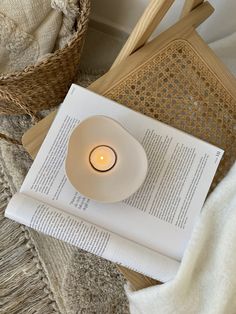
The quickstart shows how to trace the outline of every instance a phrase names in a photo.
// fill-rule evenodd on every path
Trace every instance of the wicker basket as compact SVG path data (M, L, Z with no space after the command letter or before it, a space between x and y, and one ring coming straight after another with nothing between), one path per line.
M85 34L87 28L90 5L90 0L79 0L79 11L80 13L77 19L77 29L71 41L62 49L58 50L45 60L35 65L27 67L22 72L17 72L4 76L0 76L0 114L20 114L24 113L29 114L33 117L37 111L58 105L63 99L76 74L83 45L84 34Z

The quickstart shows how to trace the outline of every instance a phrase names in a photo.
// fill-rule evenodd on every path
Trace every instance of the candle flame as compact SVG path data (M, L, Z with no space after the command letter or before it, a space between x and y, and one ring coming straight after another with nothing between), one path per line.
M103 172L112 169L116 162L116 154L114 150L110 147L105 145L101 145L96 147L90 152L89 159L89 161L93 168L96 170Z

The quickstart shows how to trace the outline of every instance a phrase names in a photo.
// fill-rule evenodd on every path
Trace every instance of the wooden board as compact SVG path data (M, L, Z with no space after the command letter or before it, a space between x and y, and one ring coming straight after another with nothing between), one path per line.
M151 0L149 4L136 25L133 30L124 46L121 50L119 54L111 67L113 68L118 65L135 51L144 45L150 36L159 24L175 0Z
M184 17L190 13L188 12L190 12L194 9L199 5L203 3L205 1L203 0L187 0L189 1L185 1L181 14L181 17Z

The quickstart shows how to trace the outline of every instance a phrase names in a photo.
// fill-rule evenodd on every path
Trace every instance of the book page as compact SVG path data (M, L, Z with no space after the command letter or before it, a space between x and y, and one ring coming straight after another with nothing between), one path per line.
M223 153L221 149L193 137L180 131L125 107L76 85L72 86L62 105L48 134L21 188L21 192L31 196L52 206L77 216L125 238L179 261L182 257L197 216L201 209L218 165ZM64 165L69 135L79 122L93 115L104 115L115 119L133 135L143 146L147 154L149 166L147 177L143 185L133 196L122 202L111 204L103 204L87 199L78 193L68 180L65 173Z
M21 193L17 193L11 200L8 206L6 215L7 217L43 233L57 238L92 253L153 278L163 282L169 281L175 276L179 266L179 263L171 259L160 254L114 234L93 224L91 224L75 216L70 215L51 206L33 199Z

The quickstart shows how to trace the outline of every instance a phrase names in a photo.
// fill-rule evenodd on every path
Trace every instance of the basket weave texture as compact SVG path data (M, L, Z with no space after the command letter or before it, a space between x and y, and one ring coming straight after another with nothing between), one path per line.
M210 68L187 41L179 39L173 41L141 66L105 93L105 96L144 114L152 117L156 119L219 147L225 150L223 158L219 166L213 183L212 188L221 180L232 165L236 157L236 136L235 132L236 122L236 101L215 75Z
M34 117L36 112L40 110L52 107L58 105L64 98L78 70L78 66L83 45L83 40L87 27L90 8L90 0L78 0L79 12L76 24L76 31L71 40L65 47L56 51L46 59L35 65L29 66L22 71L9 74L10 75L0 76L0 114L28 114Z

